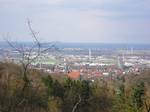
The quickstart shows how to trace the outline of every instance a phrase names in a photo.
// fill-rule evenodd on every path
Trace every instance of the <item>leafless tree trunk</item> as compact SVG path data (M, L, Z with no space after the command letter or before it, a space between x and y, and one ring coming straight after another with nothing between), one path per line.
M21 57L20 61L19 59L21 65L22 71L22 79L24 82L24 86L23 84L22 90L21 92L24 97L24 93L27 87L28 89L29 85L30 87L32 86L31 81L29 78L28 74L29 68L30 65L40 57L41 57L41 53L43 53L47 51L52 48L55 48L55 45L54 44L48 47L49 48L41 49L42 46L36 35L35 31L32 28L30 20L27 21L27 22L29 30L33 39L34 39L34 43L29 49L25 49L23 45L22 44L19 48L10 41L11 40L5 39L7 43L8 43L10 47L14 49L15 51L19 52L19 53ZM11 105L9 110L8 111L0 108L0 112L10 112L13 107L14 109L18 106L22 104L27 100L23 97L21 101L20 100L16 102L18 103L14 104ZM32 53L35 49L36 53L36 56L32 58L31 57Z
M78 95L79 98L78 103L77 101L72 110L72 112L75 112L78 106L81 102L81 97L82 96Z
M150 112L150 106L149 102L145 101L144 100L145 109L146 107L146 112Z

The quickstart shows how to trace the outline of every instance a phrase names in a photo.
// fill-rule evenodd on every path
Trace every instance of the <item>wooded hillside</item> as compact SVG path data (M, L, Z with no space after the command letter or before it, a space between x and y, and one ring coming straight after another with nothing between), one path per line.
M23 68L18 65L13 64L9 63L0 63L0 112L150 112L150 71L146 71L138 75L131 75L133 74L121 76L114 80L98 80L93 83L93 82L82 80L83 81L76 80L72 80L60 74L54 75L52 76L49 74L41 71L30 69L27 70L27 80L24 79L23 74Z

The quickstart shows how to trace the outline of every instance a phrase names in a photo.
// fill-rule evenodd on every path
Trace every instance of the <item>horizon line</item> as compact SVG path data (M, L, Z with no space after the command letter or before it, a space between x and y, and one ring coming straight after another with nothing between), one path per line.
M39 43L61 43L66 44L64 43L68 44L72 43L75 44L81 44L79 43L84 44L145 44L145 45L149 44L150 46L150 43L146 43L142 42L141 43L137 42L136 43L132 42L126 43L128 42L71 42L57 41L44 41ZM17 43L31 43L34 41L9 41L14 43L16 42ZM0 41L0 43L8 43L5 41Z

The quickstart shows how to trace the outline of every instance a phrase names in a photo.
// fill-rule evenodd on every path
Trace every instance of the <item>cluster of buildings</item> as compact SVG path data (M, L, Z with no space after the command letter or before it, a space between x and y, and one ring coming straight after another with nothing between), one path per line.
M37 69L40 69L46 72L52 73L53 74L57 73L61 74L65 74L69 77L73 79L84 79L93 80L97 78L106 77L114 78L120 75L132 73L136 73L137 74L141 72L142 70L150 68L150 54L141 54L140 51L136 51L136 53L133 53L133 49L132 48L131 53L123 53L123 51L107 55L109 53L105 54L98 54L94 55L92 49L84 50L86 51L79 49L75 49L75 52L78 51L78 54L74 54L73 49L70 50L72 54L68 54L63 52L58 53L52 53L49 51L45 53L41 53L31 64L30 67ZM1 56L0 54L1 61L7 60L12 61L18 64L21 57L17 51L9 51L5 52L1 50ZM36 51L31 53L33 54L30 55L29 59L34 59L37 55ZM81 53L80 55L80 51L82 51ZM65 51L66 53L66 48ZM82 53L84 52L85 54Z

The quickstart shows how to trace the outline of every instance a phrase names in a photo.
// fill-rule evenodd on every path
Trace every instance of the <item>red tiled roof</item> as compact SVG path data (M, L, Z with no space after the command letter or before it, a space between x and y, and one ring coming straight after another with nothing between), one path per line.
M102 73L101 72L97 72L96 75L97 76L102 76Z
M74 79L78 79L80 76L80 72L76 71L73 71L69 73L68 76L69 78Z

